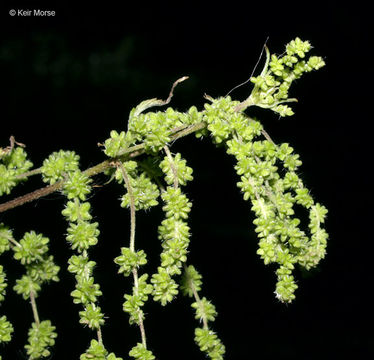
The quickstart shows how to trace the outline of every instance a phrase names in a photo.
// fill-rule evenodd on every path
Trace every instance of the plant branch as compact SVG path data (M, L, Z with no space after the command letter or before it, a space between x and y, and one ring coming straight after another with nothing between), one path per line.
M46 196L59 190L63 187L63 180L62 180L52 185L47 186L24 195L16 198L4 203L0 204L0 213L4 212L40 198ZM129 158L134 158L144 153L145 145L142 143L126 149L120 152L116 158L106 160L84 171L87 176L91 177L103 172L113 166L113 161L118 160L123 160ZM200 122L189 126L180 126L171 130L171 142L205 128L208 125L204 122ZM36 174L41 172L40 168L38 168L18 176L21 178Z

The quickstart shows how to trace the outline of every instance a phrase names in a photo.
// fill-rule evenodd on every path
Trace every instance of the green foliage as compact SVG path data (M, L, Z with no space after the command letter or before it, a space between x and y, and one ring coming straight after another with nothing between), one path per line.
M271 109L281 117L293 115L293 111L287 104L297 100L289 97L290 85L305 73L320 69L325 64L321 57L307 55L312 48L309 42L297 38L288 44L283 55L271 55L267 47L265 64L261 74L250 78L253 88L248 98L241 102L227 97L214 99L206 95L207 102L201 112L193 105L186 113L179 112L169 107L164 111L148 111L153 107L167 105L172 97L174 87L186 77L176 81L167 100L151 99L144 101L130 111L127 130L112 130L102 146L108 159L102 163L85 171L79 170L79 156L72 151L61 150L50 155L39 169L29 170L32 166L21 144L10 138L10 146L0 149L0 195L8 194L16 184L32 175L41 174L42 180L63 193L67 200L62 213L68 222L66 240L74 254L67 260L67 270L74 275L76 283L71 293L74 304L81 304L79 323L97 333L97 339L92 339L87 350L80 356L80 360L122 360L105 348L102 336L105 317L98 303L102 291L94 276L95 261L89 258L89 249L98 243L100 233L98 222L94 222L88 199L92 189L92 176L103 171L122 186L125 192L120 198L120 206L130 210L129 240L119 232L127 242L119 248L120 253L114 260L120 274L132 278L132 292L124 294L123 310L127 315L130 324L135 324L140 332L141 340L128 352L133 359L152 360L156 358L148 348L145 327L146 304L151 298L165 307L180 293L191 298L194 315L199 324L195 331L195 341L202 352L212 360L224 359L225 347L212 328L212 323L218 315L215 306L205 297L201 297L202 277L193 265L187 264L191 232L188 222L192 204L182 187L193 179L192 170L180 153L172 154L169 148L177 138L193 133L199 138L207 137L235 158L235 170L238 176L237 185L252 211L254 228L259 240L257 253L266 264L275 264L276 285L275 294L280 301L288 303L294 299L297 287L293 272L298 265L308 270L316 266L325 257L328 235L323 228L328 210L316 201L301 179L299 167L303 164L290 143L275 144L257 119L249 117L244 111L251 106ZM26 271L13 287L14 291L30 302L34 318L26 347L30 359L39 359L50 355L49 347L53 346L56 335L55 328L49 320L40 321L36 301L45 282L58 281L59 268L48 253L49 239L33 231L26 232L21 240L14 240L12 231L1 222L0 227L0 255L10 249ZM140 274L147 263L147 255L143 249L136 249L136 217L138 211L151 209L161 203L164 216L158 228L158 237L161 243L160 261L154 272ZM6 316L0 316L0 342L9 342L14 329ZM4 267L0 264L0 302L5 299L7 283ZM303 211L310 224L303 228L299 213Z

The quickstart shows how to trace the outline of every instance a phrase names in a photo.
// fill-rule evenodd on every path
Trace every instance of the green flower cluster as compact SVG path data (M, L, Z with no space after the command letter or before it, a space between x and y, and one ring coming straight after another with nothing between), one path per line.
M25 300L29 299L31 291L33 292L35 297L37 297L43 283L53 280L57 282L59 279L57 275L59 271L59 266L55 265L53 261L53 255L47 255L49 239L32 231L24 234L23 238L17 243L17 246L13 246L14 258L20 261L26 267L26 274L21 277L21 279L17 279L14 289L18 294L22 295Z
M284 302L291 302L294 298L294 292L297 286L292 275L294 264L298 263L308 269L316 265L325 255L326 243L328 235L321 227L324 221L327 210L319 204L315 204L313 199L297 174L298 168L301 164L299 157L288 144L276 145L269 139L254 141L261 133L263 129L259 122L247 117L242 113L236 111L238 103L228 98L212 100L212 104L206 105L206 111L205 116L209 124L208 129L211 133L216 143L225 142L229 154L234 155L237 161L235 168L240 178L238 185L242 192L244 199L252 201L252 210L256 216L254 223L260 240L258 253L266 264L273 263L278 263L276 293L277 298ZM310 214L310 237L299 227L300 219L296 218L294 209L296 205L307 209Z
M305 57L311 49L310 43L297 38L288 44L282 56L271 55L267 47L265 65L260 75L250 79L254 86L250 96L242 102L232 101L230 97L215 99L205 96L210 101L200 113L193 105L185 114L168 107L165 111L145 112L149 108L169 104L175 85L187 78L177 79L167 100L151 99L142 102L130 112L127 131L112 131L104 144L104 153L111 158L93 169L98 172L104 167L113 166L112 170L107 170L127 191L121 198L121 206L130 209L130 245L121 249L121 254L113 260L119 267L118 272L133 277L132 293L124 295L123 311L129 314L129 324L138 324L142 339L128 354L135 359L151 360L155 358L146 345L143 308L150 295L163 306L172 301L181 288L182 294L194 298L192 305L196 318L202 325L195 330L195 343L213 360L222 360L226 349L210 326L217 316L215 306L204 297L199 297L203 279L193 266L186 266L190 236L190 228L187 221L192 205L181 189L192 178L192 170L179 153L172 155L168 147L169 143L194 131L197 137L210 136L215 144L225 146L227 153L236 158L235 169L240 178L237 184L245 200L250 201L255 218L253 222L260 241L257 253L266 264L277 264L275 296L282 302L292 302L297 286L292 273L297 263L307 269L316 266L325 255L328 236L323 227L327 212L326 208L315 201L297 173L302 162L289 144L276 145L263 129L260 122L245 115L243 111L251 105L270 109L282 116L290 116L294 111L286 104L297 100L288 97L291 84L305 73L317 70L325 65L323 58L315 56ZM98 223L92 221L91 206L87 199L91 191L91 180L88 175L93 168L86 172L79 171L79 156L72 151L53 152L44 162L40 170L44 182L51 184L61 181L62 191L68 200L62 213L69 223L66 239L75 253L68 261L68 270L75 275L76 287L71 293L74 303L83 305L83 310L79 312L80 323L97 332L97 340L93 340L80 360L122 360L106 350L102 342L101 327L104 323L104 315L98 305L98 297L102 295L99 284L95 283L93 272L96 262L89 259L88 250L98 242ZM50 356L48 348L54 344L56 333L49 320L40 322L35 301L43 283L51 280L58 281L59 267L54 264L53 256L47 255L49 240L33 231L25 234L19 242L13 239L11 230L0 223L0 254L12 248L15 257L26 269L26 275L17 280L13 290L30 300L35 320L29 332L29 344L25 346L30 359ZM144 250L135 250L135 233L136 211L149 209L159 203L161 197L165 217L157 229L162 248L160 265L150 279L148 274L137 275L140 267L148 263ZM0 195L8 194L15 185L31 173L26 173L32 165L21 145L11 138L8 148L0 148ZM9 342L14 328L3 315L0 319L0 342ZM7 285L3 266L0 265L0 302L4 299ZM309 212L309 225L302 229L298 210ZM145 152L149 155L146 159L131 160ZM162 160L158 155L163 149L166 155ZM180 285L174 278L182 274ZM163 186L161 176L167 185Z
M170 161L167 155L159 165L162 171L165 175L165 180L168 185L174 184L176 175L178 184L185 186L187 182L193 180L192 174L193 170L192 168L186 165L186 160L182 158L180 153L177 153L172 160L172 167Z
M22 174L29 170L33 165L27 158L27 154L22 147L13 147L10 149L4 149L0 148L0 197L4 194L9 194L13 188L21 181L27 178L16 178Z
M197 111L197 107L193 106L186 112L182 113L168 107L165 111L141 113L148 108L152 107L155 99L144 101L130 112L128 123L128 132L122 131L119 133L114 130L111 131L110 136L104 143L104 151L106 155L113 158L124 154L129 147L138 144L143 144L145 150L149 153L156 153L169 143L172 129L201 122L202 118L202 113Z
M236 106L240 105L238 101L232 101L230 97L217 99L209 98L211 103L205 103L204 121L208 124L207 129L211 136L214 143L219 144L225 143L230 141L233 132L241 134L242 138L246 141L251 141L256 136L261 134L262 127L260 123L247 117L244 117L242 113L235 111Z
M83 305L85 310L80 312L80 323L87 324L90 328L97 329L104 323L104 316L101 312L100 307L96 306L97 297L101 296L100 284L94 284L94 279L92 276L93 269L96 263L89 260L87 250L92 246L96 245L98 241L99 231L97 222L89 222L92 218L90 211L91 205L87 202L82 202L90 192L89 178L79 170L66 174L67 180L65 181L63 191L69 200L62 212L62 213L69 223L66 239L70 244L72 249L77 251L79 255L74 255L68 260L69 265L68 270L75 275L76 283L76 288L71 294L74 303Z
M200 121L201 117L197 111L196 107L191 107L188 112L184 113L179 112L169 107L166 111L141 113L144 102L130 112L128 130L135 141L144 142L145 150L152 153L160 151L162 148L170 142L170 131L174 128L184 125L189 125Z
M6 316L4 315L0 317L0 343L3 342L9 342L11 339L11 334L12 334L14 330L12 324L8 321Z
M86 200L91 191L91 179L84 173L80 171L76 162L79 157L71 157L71 164L65 164L65 169L63 191L68 200L62 212L69 224L67 231L66 239L70 244L72 249L77 251L77 254L72 256L68 261L68 271L75 275L76 283L75 289L71 293L74 304L82 304L84 309L79 312L80 319L80 323L98 332L98 341L92 340L89 348L85 353L81 355L80 359L115 360L121 358L116 358L112 352L109 356L102 342L101 335L101 327L105 322L101 308L97 305L98 297L102 295L99 284L95 283L93 272L96 262L89 259L88 254L89 248L97 244L99 233L97 222L91 222L92 216L90 213L91 207L90 203Z
M47 183L52 184L63 179L67 174L73 172L79 168L79 156L75 152L71 151L65 151L61 150L58 152L54 152L46 159L45 159L41 168L42 177L43 181Z
M123 311L129 314L129 324L137 324L139 327L145 318L144 312L142 308L148 299L148 295L152 293L153 289L152 285L147 282L148 274L144 274L137 279L137 285L134 281L133 291L132 295L127 294L123 295L126 301L123 304Z
M6 279L6 275L5 273L2 265L0 265L0 302L4 301L5 296L6 292L6 290L5 290L7 286Z
M9 241L13 239L12 231L2 223L0 223L0 255L6 251L10 249ZM8 342L11 340L11 336L14 330L12 324L8 321L6 316L4 315L0 317L0 342ZM0 265L0 303L4 300L6 293L7 282L6 281L6 275L4 269L2 265Z
M13 237L12 231L6 226L2 223L0 223L0 255L6 251L8 251L10 248L10 241L14 240Z
M117 157L120 153L124 151L130 146L133 144L133 140L129 131L127 134L126 132L122 131L119 133L117 131L113 130L110 133L110 138L106 139L104 144L105 150L104 149L105 154L109 157Z
M80 356L80 360L122 360L122 358L116 357L114 353L112 353L108 354L108 352L103 345L103 344L94 339L92 340L91 341L90 346L85 353Z
M156 185L153 185L150 179L144 171L139 176L136 163L132 161L123 163L117 163L117 170L115 176L119 183L124 183L127 193L122 199L122 207L126 206L130 208L131 219L130 240L130 247L121 247L121 255L115 258L114 261L119 267L119 273L123 273L126 278L132 273L134 284L131 294L124 294L123 311L129 314L129 323L138 325L140 329L142 339L142 343L134 347L129 354L136 359L154 359L152 352L147 350L144 326L143 322L145 318L143 307L153 290L153 286L147 282L148 278L148 274L144 274L139 277L138 272L139 267L147 263L146 255L143 250L135 251L135 223L136 211L142 209L147 209L158 204L157 199L159 192ZM144 187L144 191L139 191L142 187L145 180L148 185Z
M49 347L53 346L57 335L54 331L55 327L51 325L50 321L46 320L39 323L36 306L35 299L38 295L44 282L55 281L59 281L58 274L60 268L54 263L52 255L48 255L48 247L49 239L32 231L24 234L23 238L18 242L11 237L11 233L7 232L7 236L10 241L14 254L14 258L21 262L26 268L26 274L16 281L16 285L13 287L14 291L21 295L26 300L30 298L33 308L34 320L28 334L28 344L24 346L30 359L38 359L42 357L46 357L50 355Z
M130 316L129 320L130 324L134 324L140 325L140 322L144 320L144 313L142 308L148 299L148 295L152 293L153 288L151 284L147 283L148 274L144 274L137 279L137 285L134 285L132 295L125 294L124 297L126 300L123 304L123 311L128 313ZM122 255L114 259L115 263L120 266L118 273L123 273L126 277L135 272L142 265L147 264L146 255L143 250L133 251L127 247L122 247L121 250Z
M55 332L55 326L53 326L49 320L45 320L38 324L34 322L29 330L28 335L28 343L25 347L30 360L39 359L43 357L47 357L51 355L51 354L48 348L53 346L55 343L54 339L58 336Z
M165 180L168 185L166 189L161 196L164 203L163 209L165 217L158 229L159 238L162 242L161 265L158 269L157 273L153 275L151 281L154 287L153 296L155 301L159 301L164 306L173 299L178 293L178 286L172 276L181 274L181 269L187 258L190 233L190 229L187 223L188 215L192 206L187 197L180 189L179 185L185 185L188 181L192 180L192 169L186 165L186 161L182 159L179 153L174 157L168 152L164 159L159 165L164 173Z
M204 297L201 300L198 293L201 289L202 281L202 277L192 265L186 266L181 282L181 290L184 295L195 298L195 302L193 302L191 306L195 311L195 319L196 319L203 323L203 328L199 327L195 329L195 341L201 351L206 353L211 360L222 360L225 353L225 347L214 331L211 330L209 326L209 322L214 322L217 313L214 305Z
M121 250L122 255L114 259L115 263L120 266L118 273L123 273L126 277L130 275L134 269L140 268L139 266L147 264L146 255L142 249L136 252L127 247L122 247Z
M43 260L44 254L48 251L48 247L49 239L41 235L43 234L36 234L33 230L32 232L26 233L19 243L22 246L14 248L14 258L19 261L23 264L29 264L32 262L38 262Z
M140 175L132 173L130 173L130 181L132 188L135 201L134 205L136 210L145 210L157 205L158 205L157 199L160 193L157 187L157 185L153 184L151 180L148 175L144 171ZM130 196L128 192L122 197L121 207L130 207Z
M139 343L129 352L129 354L130 356L137 360L154 360L155 358L151 351L147 350L145 346L143 344Z
M73 172L68 173L66 179L64 183L63 190L64 195L69 199L78 199L82 201L86 201L86 197L91 191L91 186L89 185L92 181L90 178L78 169Z
M255 105L264 108L269 108L283 117L293 115L293 111L288 105L284 105L285 103L297 101L296 99L289 99L288 96L289 89L293 81L301 77L304 73L319 69L326 64L321 57L312 56L305 60L305 56L312 48L309 42L297 38L287 44L285 53L281 56L273 54L271 56L269 51L266 47L266 62L263 70L259 76L250 79L254 86L253 90L247 100L243 102L240 108L244 108Z

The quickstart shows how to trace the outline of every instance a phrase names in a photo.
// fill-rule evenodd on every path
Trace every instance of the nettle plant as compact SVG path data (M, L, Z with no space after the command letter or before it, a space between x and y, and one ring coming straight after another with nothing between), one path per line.
M90 248L98 243L100 225L92 220L91 206L88 200L92 187L92 177L103 172L123 186L124 193L120 206L130 211L129 240L118 252L118 256L113 260L118 266L118 272L132 281L132 293L124 294L123 311L128 314L128 323L137 325L140 331L139 342L128 352L131 357L142 360L156 359L147 344L144 305L151 299L166 307L179 293L191 298L195 316L199 323L194 333L195 341L201 351L213 360L224 359L225 348L211 325L217 315L215 305L201 294L203 277L194 266L188 263L190 232L188 220L192 205L182 188L193 179L192 170L180 153L173 154L169 148L178 139L194 133L199 138L204 137L225 148L236 160L235 170L239 177L237 184L245 200L250 202L255 217L253 224L259 240L257 253L266 264L277 263L275 295L281 302L290 303L295 297L296 284L292 273L296 264L308 270L316 266L325 255L328 235L322 227L328 210L314 200L299 175L300 159L288 143L276 145L258 120L247 116L244 111L255 106L272 110L282 118L294 114L288 104L296 100L288 96L291 84L305 73L324 67L323 58L315 56L305 57L311 49L310 43L297 38L288 44L282 56L272 55L265 45L266 60L261 74L250 79L254 86L248 98L241 102L232 99L228 96L214 99L206 95L207 102L200 112L194 105L186 112L179 112L170 107L163 111L149 111L148 109L168 104L172 98L174 87L187 77L175 81L167 100L152 99L144 101L130 112L127 131L111 131L108 139L101 145L108 159L84 171L79 168L79 157L75 152L61 150L48 156L40 167L33 169L22 144L11 137L9 146L0 149L0 195L9 194L16 185L39 173L48 186L0 205L0 213L56 191L66 195L66 203L61 213L67 220L66 240L73 254L65 265L76 281L75 289L71 291L72 302L80 306L80 323L94 331L93 339L79 359L83 360L122 359L105 348L101 331L106 321L99 299L102 293L94 278L96 262L90 258ZM28 332L28 342L25 348L30 360L48 357L57 336L56 328L51 320L40 320L36 299L45 283L58 280L59 267L49 253L49 239L43 235L31 230L20 239L15 239L10 228L0 223L0 254L11 251L13 258L24 266L25 274L12 285L14 291L30 302L34 320ZM160 204L165 216L157 230L162 249L159 265L153 274L144 273L141 267L147 263L147 254L136 246L136 216L138 211L147 210ZM0 342L6 343L12 340L13 327L10 320L4 314L0 318ZM0 302L5 299L7 284L6 270L0 264ZM304 207L309 214L309 223L304 230L295 212L295 207Z

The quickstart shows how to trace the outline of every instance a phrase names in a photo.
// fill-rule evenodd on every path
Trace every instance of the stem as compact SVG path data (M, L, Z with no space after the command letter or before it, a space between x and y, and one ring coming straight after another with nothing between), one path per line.
M126 170L122 163L119 160L116 165L120 168L129 196L130 202L130 250L135 253L135 232L136 220L135 216L136 212L135 205L135 200L131 184L130 179ZM146 338L144 324L139 310L138 315L138 319L141 336L143 346L147 349L146 342ZM133 278L134 282L135 294L138 295L139 291L138 292L139 286L137 269L134 267L132 270Z
M251 94L248 98L236 106L234 109L235 112L243 111L248 107L254 105L254 102L251 96Z
M30 300L32 308L34 319L34 320L38 327L40 326L40 321L39 317L36 303L35 299L35 295L34 291L30 291Z
M98 342L101 344L103 344L102 335L102 333L100 325L99 326L97 330L97 334Z
M189 278L189 284L193 292L193 295L196 302L201 306L201 300L195 287L192 281L191 282L191 278ZM203 315L202 322L203 320L203 325L204 329L208 329L208 322L205 315L204 317ZM188 274L187 267L186 263L185 265L184 263L184 270L186 274Z
M172 156L168 147L168 146L165 145L164 148L164 150L166 154L170 164L171 169L173 173L174 180L173 184L175 189L179 188L178 187L178 177L177 170L175 166L174 160Z
M62 188L63 182L61 181L56 183L34 191L22 196L16 198L0 205L0 213L8 210L22 205L28 202L30 202L50 194Z
M63 180L62 180L52 185L47 186L11 200L0 205L0 213L1 213L24 204L38 199L59 190L63 187ZM103 172L113 166L113 160L124 160L130 158L134 158L144 153L144 147L146 146L142 143L126 149L119 153L116 158L106 160L84 171L85 175L91 177ZM185 127L180 126L171 130L171 142L205 128L208 125L204 122L201 122ZM33 173L39 173L36 168Z
M147 348L146 340L146 336L144 324L141 315L140 311L138 314L138 316L139 326L141 335L142 343L145 349L146 348ZM137 270L135 267L132 271L133 275L135 291L135 294L138 295L138 277Z
M130 249L133 253L135 250L135 229L136 225L135 212L135 200L132 187L130 181L130 179L126 170L121 162L117 162L117 165L120 169L129 195L130 205L130 227L131 225L130 232Z
M17 179L28 178L26 177L32 176L38 174L42 173L41 172L41 168L37 168L32 170L31 170L21 174L17 175L16 178Z

